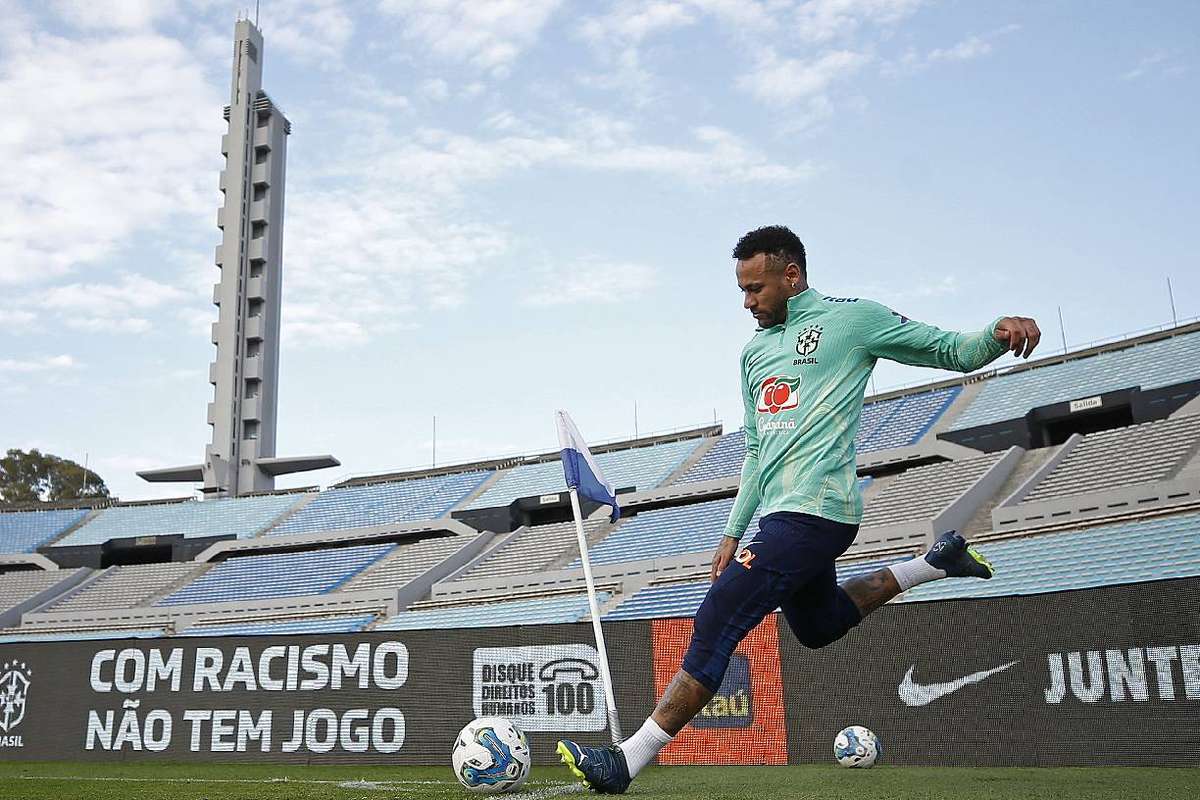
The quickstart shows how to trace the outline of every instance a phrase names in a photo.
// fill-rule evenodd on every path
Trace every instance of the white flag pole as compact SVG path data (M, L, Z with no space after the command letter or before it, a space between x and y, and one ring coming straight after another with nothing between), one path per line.
M594 634L600 659L601 675L607 708L611 739L614 744L620 742L622 738L610 673L609 664L600 618L595 586L588 555L588 548L582 521L582 514L576 489L570 488L570 495L582 565L584 574L590 609L590 613Z

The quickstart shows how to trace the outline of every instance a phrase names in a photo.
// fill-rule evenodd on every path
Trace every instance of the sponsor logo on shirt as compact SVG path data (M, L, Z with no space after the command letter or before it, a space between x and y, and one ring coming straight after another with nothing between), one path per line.
M798 390L802 382L801 376L792 377L782 376L771 376L764 380L760 386L756 408L759 413L768 413L773 415L782 411L796 408L798 404Z

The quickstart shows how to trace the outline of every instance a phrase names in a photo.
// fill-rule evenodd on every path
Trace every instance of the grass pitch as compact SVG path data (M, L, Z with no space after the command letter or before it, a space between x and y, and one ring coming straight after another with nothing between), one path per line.
M1153 798L1157 800L1193 800L1200 795L1200 769L1092 768L928 768L880 766L869 770L847 770L832 765L785 767L652 767L638 777L628 796L677 800L696 798L751 798L755 800L944 800L995 800L1002 797L1038 800L1093 800L1097 798ZM202 800L308 800L369 800L479 797L460 788L447 767L349 767L341 766L97 764L40 762L32 763L0 763L0 798L60 800L64 798ZM504 797L543 800L558 797L591 797L568 779L565 768L536 766L525 791Z

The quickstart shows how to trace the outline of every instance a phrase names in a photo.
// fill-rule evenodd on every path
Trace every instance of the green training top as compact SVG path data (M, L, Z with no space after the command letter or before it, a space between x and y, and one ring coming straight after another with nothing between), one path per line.
M780 511L802 512L839 522L857 524L862 516L862 502L857 486L855 444L866 385L877 359L884 358L907 364L970 372L998 358L1008 348L994 338L995 321L985 331L969 334L949 332L907 318L872 300L826 297L811 287L789 299L786 323L757 331L741 355L741 385L745 407L746 452L739 491L724 533L740 539L759 505L764 515Z

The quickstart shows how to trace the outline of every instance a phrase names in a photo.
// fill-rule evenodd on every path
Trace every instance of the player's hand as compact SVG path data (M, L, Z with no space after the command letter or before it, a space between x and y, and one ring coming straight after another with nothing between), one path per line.
M711 580L714 582L724 569L728 566L735 556L739 544L738 540L728 536L722 536L722 540L715 553L713 559L711 573Z
M1008 349L1015 355L1027 359L1040 342L1041 332L1033 318L1017 317L1005 317L996 324L994 335L997 341L1006 342Z

